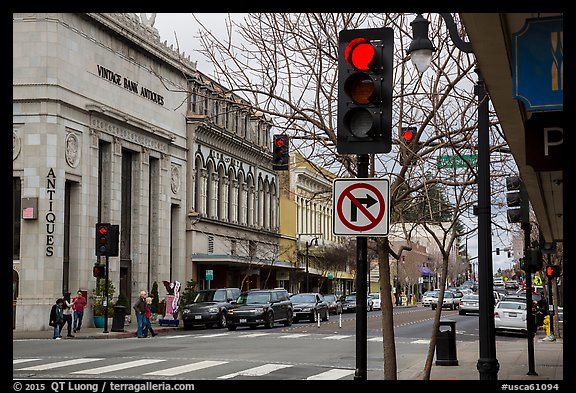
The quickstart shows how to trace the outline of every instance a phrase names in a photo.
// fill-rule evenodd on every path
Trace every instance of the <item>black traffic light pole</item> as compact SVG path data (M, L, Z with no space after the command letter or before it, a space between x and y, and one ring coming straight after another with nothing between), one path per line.
M356 284L356 367L354 380L367 380L367 281L367 237L357 236L357 261ZM369 170L369 154L357 154L358 178L367 178Z
M109 282L109 257L110 256L106 255L105 272L105 285L104 296L105 300L104 315L105 313L104 322L104 328L103 333L108 333L108 304Z
M526 283L526 296L527 318L528 361L529 369L527 375L538 375L535 371L534 346L535 329L536 325L532 309L533 305L532 292L532 271L534 264L532 263L530 251L530 240L531 224L529 223L522 223L522 228L524 232L524 255L525 261Z

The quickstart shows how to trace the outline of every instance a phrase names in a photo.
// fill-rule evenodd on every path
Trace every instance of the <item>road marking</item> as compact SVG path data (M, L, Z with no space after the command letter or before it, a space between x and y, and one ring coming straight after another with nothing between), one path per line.
M277 370L290 367L293 367L293 365L279 364L268 364L266 365L260 366L241 371L233 373L218 377L218 379L229 379L233 378L237 376L254 376L256 377L265 375Z
M381 342L383 342L383 337L375 337L368 339L368 341Z
M192 337L192 336L196 337L196 335L188 334L184 335L180 335L168 336L161 337L164 339L177 339L181 338Z
M74 365L91 362L95 361L102 360L101 358L80 358L68 360L52 363L42 365L32 366L23 368L17 370L36 370L34 371L46 370Z
M333 335L331 336L323 337L323 339L332 339L336 340L341 339L352 337L351 335Z
M318 374L308 377L307 380L335 380L343 378L349 375L355 374L355 370L337 369L331 369L331 370Z
M31 358L29 359L15 359L13 360L13 364L17 364L26 362L42 360L40 359Z
M290 335L285 335L279 337L281 338L297 338L309 336L311 334L288 334Z
M412 341L409 343L418 344L429 344L430 342L430 340L420 339Z
M209 334L199 335L195 337L202 338L209 338L218 337L227 336L230 334L228 333L217 333L213 334Z
M252 334L243 334L242 337L245 338L253 338L263 336L267 336L271 334L269 333L254 333Z
M160 362L166 361L166 359L140 359L142 360L137 360L118 364L106 366L73 372L70 374L100 374L120 370Z
M154 375L169 376L173 376L184 373L198 370L202 369L216 366L228 363L227 361L201 361L196 363L188 364L184 365L170 368L146 373L143 375Z

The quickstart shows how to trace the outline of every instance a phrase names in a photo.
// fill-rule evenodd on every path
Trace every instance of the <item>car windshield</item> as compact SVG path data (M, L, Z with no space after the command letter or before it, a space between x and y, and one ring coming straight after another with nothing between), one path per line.
M512 302L502 301L498 303L497 307L500 309L504 309L521 310L526 310L526 305L525 303L517 302Z
M334 295L326 295L325 294L324 299L329 302L333 302L336 301L336 296Z
M380 294L374 293L376 294L370 294L370 296L374 299L378 299L380 298Z
M463 297L463 300L477 300L479 299L479 295L475 294L468 294Z
M433 292L428 293L427 297L428 296L437 298L439 294L440 293L435 291Z
M316 296L314 295L309 295L298 294L294 295L290 298L293 302L298 303L315 303L316 301Z
M212 291L213 290L209 291L200 291L196 296L193 302L196 303L205 302L209 302L216 301L214 302L226 301L226 294L224 290Z
M345 298L346 301L356 301L356 296L355 294L353 295L347 295Z
M241 294L237 300L237 304L265 304L269 302L270 298L270 294L265 292L266 293L247 292L249 293L245 293Z

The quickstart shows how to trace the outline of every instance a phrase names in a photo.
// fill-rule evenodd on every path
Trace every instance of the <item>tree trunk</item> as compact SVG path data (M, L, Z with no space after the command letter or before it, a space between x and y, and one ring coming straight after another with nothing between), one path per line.
M392 297L391 294L392 290L390 282L390 271L388 247L388 238L383 238L384 247L378 247L381 306L382 318L383 355L384 361L384 380L397 380L397 368L394 329Z

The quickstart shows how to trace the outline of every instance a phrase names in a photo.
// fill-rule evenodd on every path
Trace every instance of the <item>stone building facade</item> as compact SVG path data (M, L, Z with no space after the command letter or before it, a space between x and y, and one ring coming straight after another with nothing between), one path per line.
M273 278L276 258L279 214L275 173L271 170L270 123L247 103L225 93L223 89L197 71L194 63L161 41L152 18L135 14L13 13L13 273L14 329L46 330L49 307L66 291L74 293L79 289L89 294L97 283L91 271L95 261L95 224L104 221L120 227L119 255L109 257L109 274L118 295L123 293L133 304L140 290L150 290L154 282L195 280L205 287L205 270L214 270L214 285L238 286L246 273L255 280L247 285L263 285L262 276ZM85 316L85 323L91 323L90 306ZM234 267L218 274L222 266Z

